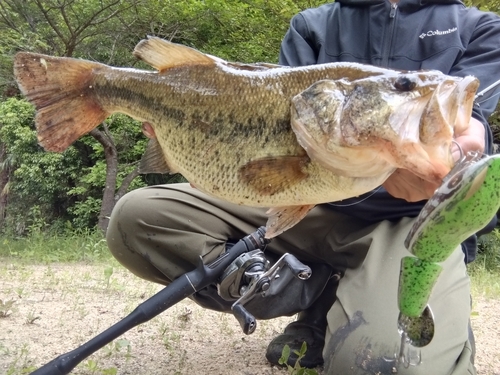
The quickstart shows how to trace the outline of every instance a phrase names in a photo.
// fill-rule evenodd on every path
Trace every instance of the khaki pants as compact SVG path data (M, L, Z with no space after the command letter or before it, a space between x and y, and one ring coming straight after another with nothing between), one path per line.
M374 224L341 214L325 205L315 207L304 220L272 241L266 251L278 255L289 252L304 262L325 262L344 273L337 290L337 299L328 313L328 325L324 352L325 374L339 375L358 374L387 374L458 375L475 374L468 337L468 324L470 313L470 289L462 252L460 247L442 264L444 268L433 291L429 304L435 316L435 336L431 343L420 350L413 348L406 353L414 363L420 354L421 364L407 367L390 360L399 352L400 338L397 328L398 309L397 294L401 258L409 254L402 243L414 221L408 217L396 222L385 221ZM227 239L238 240L266 223L265 209L239 206L210 197L186 184L174 184L139 189L124 196L117 204L113 212L107 234L108 246L115 257L128 269L141 278L166 285L179 276L193 269L201 255L206 263L213 260L224 250Z

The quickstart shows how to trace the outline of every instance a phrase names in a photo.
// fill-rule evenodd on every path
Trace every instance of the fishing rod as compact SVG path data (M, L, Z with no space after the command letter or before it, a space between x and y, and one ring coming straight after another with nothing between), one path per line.
M226 251L212 262L204 265L201 256L196 269L182 275L156 294L141 304L127 316L79 347L65 354L59 356L35 371L30 375L67 375L82 361L89 356L126 332L140 324L145 323L187 297L213 284L217 284L219 294L224 300L234 301L231 306L232 312L240 324L244 333L249 334L254 333L256 326L256 318L245 309L244 305L252 306L252 300L259 295L263 297L272 296L271 292L288 287L296 280L300 283L312 277L312 271L310 267L302 263L293 255L285 253L272 267L262 252L271 240L265 238L266 228L261 226L254 232L241 239L231 247L226 246ZM310 280L317 284L317 279L328 279L331 271L328 266L321 269L315 268L316 277ZM272 310L272 303L266 304L266 310ZM259 305L263 301L257 301Z
M500 86L500 80L497 80L497 81L487 87L475 95L474 101L476 106L480 107L480 103L477 102L477 98L478 99L482 97L488 92L494 89L499 86Z
M188 272L176 279L166 287L141 304L127 316L92 339L74 350L59 356L34 372L30 375L67 375L83 360L132 328L149 320L163 312L183 299L217 281L221 275L234 260L244 253L257 249L263 249L269 241L265 239L265 228L261 227L255 232L245 237L239 241L227 251L223 253L214 261L206 265L200 260L195 270ZM248 325L256 324L243 312L243 319L248 320Z

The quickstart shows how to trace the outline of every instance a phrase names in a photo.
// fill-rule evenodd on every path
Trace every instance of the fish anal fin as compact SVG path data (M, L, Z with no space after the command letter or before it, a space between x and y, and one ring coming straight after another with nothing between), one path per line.
M265 237L270 239L277 236L295 225L303 219L307 214L315 205L305 205L301 206L275 207L270 209L265 213L269 217L267 221L266 228L266 233Z
M139 166L139 173L143 174L154 173L164 174L167 173L176 173L168 164L166 160L160 145L156 138L151 138L149 141L144 154L141 159Z
M82 135L87 133L96 127L109 116L99 103L93 92L93 70L107 68L101 64L77 59L54 57L38 54L21 52L15 55L14 64L14 75L21 91L31 103L35 105L37 113L35 118L39 143L47 150L61 152Z
M192 48L185 46L173 43L157 37L148 37L137 44L133 53L136 57L142 60L161 72L178 66L195 65L203 64L206 65L210 65L215 64L216 59Z
M266 157L250 161L240 168L239 174L242 181L250 186L259 194L269 196L280 192L294 185L307 178L308 174L305 169L306 164L311 160L306 156L279 156L277 157Z
M62 152L81 136L91 131L105 120L110 115L101 109L100 106L84 98L76 98L68 102L62 102L48 108L42 109L38 111L35 117L35 121L37 129L37 138L40 144L45 150L57 152Z

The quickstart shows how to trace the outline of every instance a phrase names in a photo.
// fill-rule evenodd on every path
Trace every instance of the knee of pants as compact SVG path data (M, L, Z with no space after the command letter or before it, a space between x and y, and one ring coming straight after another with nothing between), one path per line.
M138 191L132 191L123 196L116 204L112 212L109 222L106 234L106 238L109 250L118 260L123 253L130 251L127 245L129 235L138 232L139 228L140 215L142 211L143 200Z
M133 191L122 197L117 203L111 215L106 235L107 245L112 255L126 268L134 274L144 279L166 285L175 277L169 274L171 263L166 251L162 255L163 245L170 235L164 233L169 224L168 216L164 207L160 208L161 202L168 202L168 199L153 199L160 196L159 192L154 189L145 188ZM181 266L190 267L179 259L177 264L173 265L174 268ZM162 194L160 198L165 198Z
M139 254L138 247L134 238L134 233L140 232L139 223L141 212L142 198L138 191L132 191L121 198L116 204L111 215L106 234L106 239L108 248L113 256L127 269L137 276L153 281L158 277L162 278L162 275L154 275L157 273L145 258Z
M107 243L112 254L120 263L137 275L150 279L149 274L155 268L172 280L182 274L195 268L201 256L208 261L214 260L223 249L227 237L223 234L226 223L223 218L219 218L212 212L217 210L202 193L186 184L174 184L149 187L135 190L127 194L118 201L111 215L107 233Z

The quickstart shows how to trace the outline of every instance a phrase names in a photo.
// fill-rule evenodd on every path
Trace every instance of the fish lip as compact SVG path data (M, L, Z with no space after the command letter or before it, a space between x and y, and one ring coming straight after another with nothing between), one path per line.
M447 168L451 168L454 164L452 152L452 140L458 134L462 134L469 126L474 99L474 94L478 87L478 81L475 77L469 76L464 77L449 77L441 82L436 86L422 112L419 127L419 139L424 148L428 153L432 160L442 160Z
M479 81L474 76L468 76L461 78L455 77L452 79L447 79L437 85L423 111L422 116L422 121L420 127L421 141L427 144L433 144L441 140L435 138L436 133L431 130L436 125L431 122L437 120L436 115L440 115L439 119L445 123L453 134L459 134L468 128L469 122L472 112L474 97L479 85ZM427 122L426 119L433 119Z
M454 129L454 133L459 134L468 127L470 118L471 117L475 94L479 86L479 82L478 79L472 76L465 76L456 83L456 87L451 95L456 95L457 100L456 101L457 105L456 108L455 121L452 125Z
M465 129L468 127L470 117L471 117L475 99L475 95L479 87L479 81L476 77L472 76L466 76L459 82L457 86L457 90L459 94L458 101L459 105L458 110L458 118L463 120ZM460 134L464 129L456 129L456 133Z

